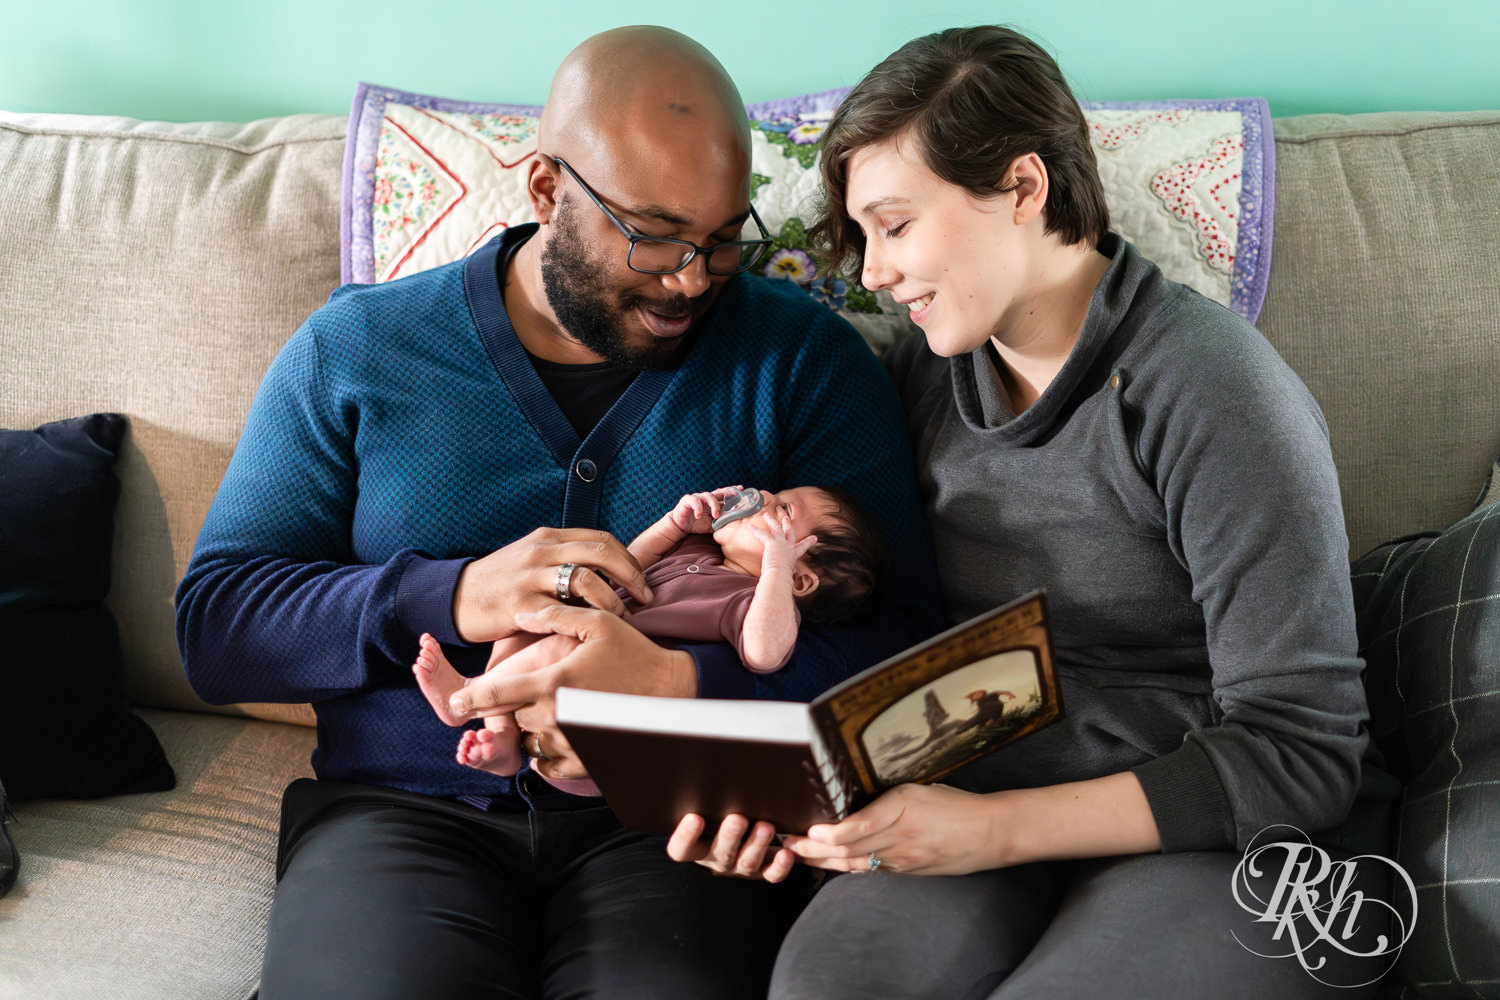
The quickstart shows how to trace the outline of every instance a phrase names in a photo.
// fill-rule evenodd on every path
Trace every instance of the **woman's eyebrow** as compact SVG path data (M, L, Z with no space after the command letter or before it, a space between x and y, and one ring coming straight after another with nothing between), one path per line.
M859 214L867 216L873 214L877 209L894 204L905 204L909 199L899 196L894 195L876 199L869 202L860 210Z

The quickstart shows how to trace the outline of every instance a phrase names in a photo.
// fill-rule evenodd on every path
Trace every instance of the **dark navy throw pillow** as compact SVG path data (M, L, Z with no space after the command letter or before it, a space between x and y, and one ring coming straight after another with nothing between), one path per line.
M14 799L46 797L83 798L172 788L176 780L154 732L129 710L123 690L123 662L115 621L103 603L109 589L115 503L120 489L112 469L127 426L124 416L98 414L44 425L33 431L0 430L0 781Z

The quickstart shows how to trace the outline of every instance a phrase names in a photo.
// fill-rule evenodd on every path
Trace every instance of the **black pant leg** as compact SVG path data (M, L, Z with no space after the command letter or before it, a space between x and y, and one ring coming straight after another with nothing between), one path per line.
M537 904L529 873L530 833L527 815L491 816L461 805L390 790L328 782L299 781L289 788L284 805L278 882L269 922L259 1000L316 1000L344 996L370 1000L532 998L540 996L540 934L523 916Z
M778 946L812 893L812 873L799 865L787 883L774 884L716 876L700 865L673 862L665 853L665 838L625 831L607 809L588 814L534 813L544 851L559 851L558 878L544 912L548 937L544 995L550 1000L661 998L665 1000L763 1000Z

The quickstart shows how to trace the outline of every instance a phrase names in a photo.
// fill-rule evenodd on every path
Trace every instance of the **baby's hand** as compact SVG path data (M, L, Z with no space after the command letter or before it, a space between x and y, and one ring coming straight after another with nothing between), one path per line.
M686 534L709 533L712 529L712 521L721 514L723 497L732 489L737 489L741 487L728 487L711 491L685 495L680 499L670 515L673 524Z
M810 535L800 540L796 539L790 515L767 510L758 518L752 518L748 523L748 529L763 543L761 570L763 577L768 570L775 569L790 570L796 563L817 541L817 536Z

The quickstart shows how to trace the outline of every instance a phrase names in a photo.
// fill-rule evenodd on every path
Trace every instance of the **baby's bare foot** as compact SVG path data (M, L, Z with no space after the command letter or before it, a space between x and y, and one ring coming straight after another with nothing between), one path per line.
M495 774L510 776L518 772L521 765L521 754L518 743L513 739L509 741L489 729L467 730L462 734L455 757L459 763Z
M450 697L464 686L464 678L453 667L443 654L440 644L428 634L424 633L419 639L419 652L412 669L419 688L439 718L451 726L462 726L468 719L454 715L449 706Z

